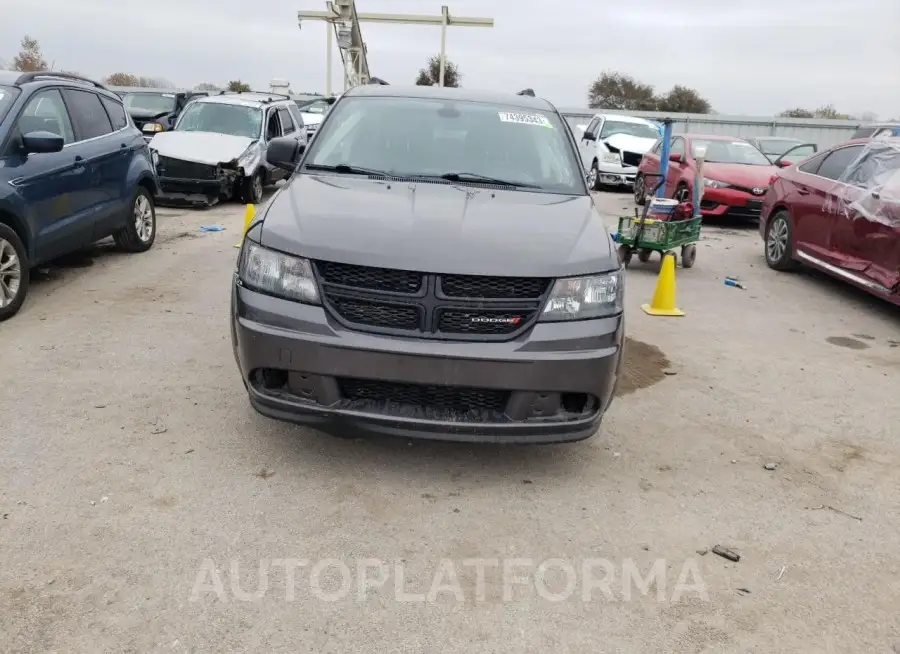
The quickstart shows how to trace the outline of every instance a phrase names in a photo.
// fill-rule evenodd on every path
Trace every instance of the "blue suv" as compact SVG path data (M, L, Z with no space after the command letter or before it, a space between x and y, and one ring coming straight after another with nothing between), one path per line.
M155 197L158 184L148 145L129 117L119 97L100 84L76 75L46 72L19 73L0 70L0 322L11 317L23 306L29 283L30 269L60 256L82 250L96 241L112 235L118 247L131 252L144 252L152 246L156 233Z

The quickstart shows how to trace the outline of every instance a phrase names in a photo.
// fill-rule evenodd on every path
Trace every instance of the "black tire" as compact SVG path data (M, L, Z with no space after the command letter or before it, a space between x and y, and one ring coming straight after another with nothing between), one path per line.
M639 174L635 179L634 188L634 200L636 205L643 206L646 202L646 184L643 176Z
M638 259L641 263L645 263L649 262L653 252L652 250L642 248L638 252Z
M687 184L681 182L677 187L674 194L673 199L677 200L680 202L690 202L691 200L690 190Z
M792 271L798 268L799 264L793 257L792 225L789 213L785 210L779 210L770 217L766 227L764 249L766 262L769 267L778 271Z
M265 180L261 170L257 170L252 177L244 180L241 195L242 200L246 204L258 204L262 201L263 195L263 189L265 184Z
M696 257L696 253L697 249L695 244L689 244L682 247L681 252L681 264L683 268L689 268L693 267Z
M596 159L592 164L591 169L591 173L593 176L593 183L589 185L591 191L598 191L602 190L603 186L600 182L600 175Z
M0 223L0 322L13 317L21 308L25 300L29 286L30 278L30 270L24 245L16 232L6 224Z
M125 226L118 232L113 235L117 247L125 252L140 253L149 250L155 241L157 229L155 203L152 195L148 189L139 185L131 203Z
M623 266L627 267L630 263L633 253L633 251L631 247L627 245L621 245L618 249L618 255L621 262Z

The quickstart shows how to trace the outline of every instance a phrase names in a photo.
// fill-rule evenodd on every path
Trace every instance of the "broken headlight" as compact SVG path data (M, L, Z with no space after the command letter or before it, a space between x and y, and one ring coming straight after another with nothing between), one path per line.
M257 164L259 160L259 149L252 146L238 158L238 165L246 171L252 170Z
M164 128L162 124L154 122L150 122L145 124L141 130L145 133L158 133L164 131Z
M603 318L623 312L624 276L621 271L614 271L609 273L580 277L557 279L540 318L543 322Z
M241 257L239 269L239 278L246 287L270 295L307 304L320 304L319 293L311 265L308 259L287 255L261 246L248 240L245 244Z

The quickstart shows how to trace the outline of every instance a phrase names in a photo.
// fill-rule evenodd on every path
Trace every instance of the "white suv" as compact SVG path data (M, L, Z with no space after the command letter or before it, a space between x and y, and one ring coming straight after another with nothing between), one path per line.
M636 173L642 157L662 135L662 129L660 125L646 119L623 115L611 115L597 114L585 128L579 142L579 150L585 170L589 172L588 182L592 190L598 190L605 186L626 186L633 187Z

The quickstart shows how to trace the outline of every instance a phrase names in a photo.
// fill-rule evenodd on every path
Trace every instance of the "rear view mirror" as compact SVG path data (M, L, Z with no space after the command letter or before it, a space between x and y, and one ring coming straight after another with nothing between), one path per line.
M271 165L286 171L293 172L296 168L301 156L305 149L306 144L289 137L280 137L271 140L268 145L266 156L267 162Z
M23 148L26 154L39 153L51 153L60 152L63 148L65 143L63 137L52 132L40 131L26 133L22 138L22 142Z

